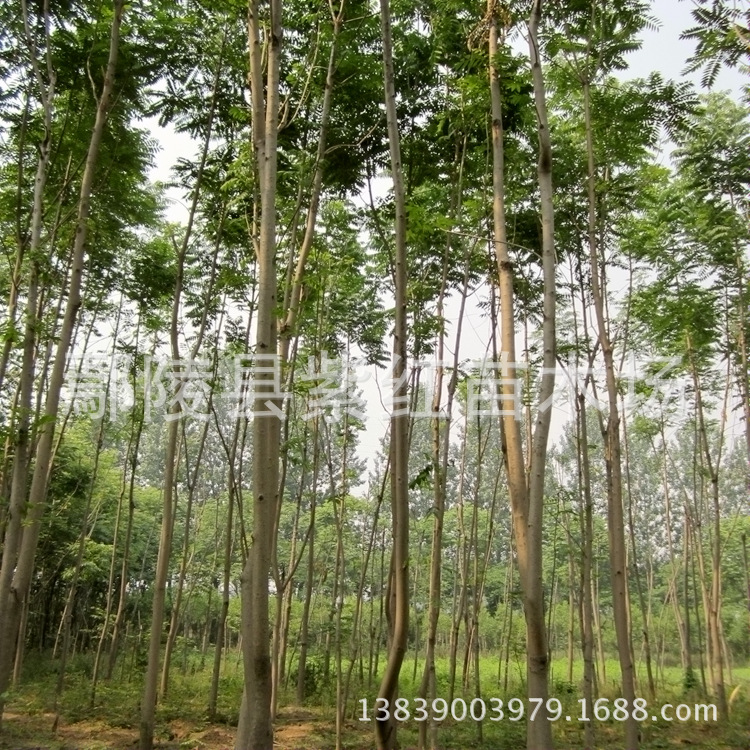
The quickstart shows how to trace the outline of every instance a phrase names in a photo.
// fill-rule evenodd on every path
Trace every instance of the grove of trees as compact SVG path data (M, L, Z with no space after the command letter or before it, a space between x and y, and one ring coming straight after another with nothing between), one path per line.
M750 58L750 6L745 2L693 0L682 78L632 77L628 65L657 21L648 0L488 1L334 0L7 0L0 10L0 747L50 747L64 725L97 719L132 732L132 748L181 747L167 728L174 719L231 727L236 750L286 748L280 729L313 716L322 735L307 737L305 747L449 748L746 747L750 712L750 94L717 90L723 71L745 76ZM160 132L192 144L172 167L170 183L152 182ZM651 720L666 703L697 709L681 726ZM41 716L29 745L19 743L18 720ZM696 714L710 703L717 720Z

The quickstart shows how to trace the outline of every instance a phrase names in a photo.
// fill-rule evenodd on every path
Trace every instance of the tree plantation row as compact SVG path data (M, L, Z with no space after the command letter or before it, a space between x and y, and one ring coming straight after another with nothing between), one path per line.
M634 1L521 2L222 0L21 0L0 6L0 306L0 747L74 747L351 748L584 748L745 747L750 719L750 291L750 131L748 95L715 90L717 78L747 72L750 11L746 3L693 2L683 39L685 77L630 76L629 65L669 4ZM192 145L178 155L169 184L151 182L160 133ZM83 741L72 726L97 726Z

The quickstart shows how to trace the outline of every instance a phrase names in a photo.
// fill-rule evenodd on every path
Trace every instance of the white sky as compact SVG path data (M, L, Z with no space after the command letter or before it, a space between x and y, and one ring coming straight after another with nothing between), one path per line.
M693 23L690 11L693 6L692 0L654 0L651 13L661 22L658 30L644 32L642 48L629 56L630 69L621 75L627 79L645 77L657 70L667 79L687 79L700 87L700 72L687 76L683 75L686 60L692 53L694 46L692 42L680 39L680 34ZM167 182L170 178L170 170L179 157L196 153L196 145L189 136L175 133L171 128L159 128L155 120L148 123L153 135L162 146L151 174L152 179ZM373 467L380 440L385 431L387 420L380 407L381 399L375 377L371 376L362 386L368 409L367 431L361 436L360 455L368 458L369 469ZM462 333L461 359L481 359L486 356L489 334L488 321L478 307L476 294L467 304ZM738 71L725 69L720 72L715 87L719 90L729 90L739 100L741 90L748 80ZM170 204L168 219L185 222L187 211L185 198L176 188L168 192ZM568 410L556 407L552 435L553 440L569 416ZM446 311L450 331L455 332L458 312L458 301L449 301ZM388 374L380 371L377 380L382 381ZM449 344L450 357L453 350Z

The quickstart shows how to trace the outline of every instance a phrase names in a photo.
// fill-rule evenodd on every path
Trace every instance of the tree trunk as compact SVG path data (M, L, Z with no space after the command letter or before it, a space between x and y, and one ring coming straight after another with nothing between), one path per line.
M464 489L465 485L468 435L468 424L463 431L457 495L457 514L458 536L456 551L456 569L453 578L459 588L454 597L449 644L449 673L447 701L452 705L455 689L456 663L461 623L465 616L468 584L468 543L466 538L464 516Z
M232 555L233 543L233 515L236 499L232 480L230 478L230 488L225 535L223 567L222 596L222 602L217 626L213 665L208 705L208 718L213 722L216 718L219 680L222 656L222 650L226 635L226 624L229 606Z
M665 514L668 549L671 566L671 579L668 593L671 597L671 601L680 640L682 666L684 671L684 681L686 685L692 682L692 663L690 649L687 636L688 628L686 620L683 616L680 606L677 580L680 573L680 563L675 554L672 532L672 518L671 499L667 466L667 446L663 416L660 422L660 428L662 444L662 483L665 499ZM687 573L687 558L684 559L685 573ZM685 587L684 594L686 603L688 591ZM685 610L688 618L689 618L689 611ZM687 534L684 534L686 544Z
M722 601L721 570L722 549L719 480L719 468L721 460L724 424L724 417L722 416L716 459L712 458L708 435L705 423L701 381L693 356L691 342L688 335L687 348L692 371L695 396L699 449L705 461L704 467L710 480L711 494L711 511L706 510L706 515L712 522L709 532L711 559L710 592L706 593L704 585L704 600L708 632L709 658L709 669L712 679L712 687L720 719L724 721L728 719L728 706L724 681L724 663L721 632L721 605ZM726 414L727 398L730 382L728 377L722 414ZM699 562L703 569L703 557L699 549ZM705 572L702 568L702 580L706 581Z
M407 295L406 208L397 114L390 4L388 0L380 0L380 11L383 52L385 104L395 207L395 247L394 256L395 320L393 340L393 412L390 425L391 485L393 548L391 566L393 587L395 595L392 617L393 628L386 667L381 682L378 697L386 701L392 709L397 695L399 675L407 646L409 622L409 505L408 487L409 477L409 417L406 411L406 380L403 376L405 372L407 351ZM377 750L394 750L397 746L395 722L392 711L388 721L375 720Z
M380 514L385 492L385 484L389 476L388 466L386 462L386 468L377 501L375 509L367 547L364 556L355 605L355 611L352 623L352 632L350 644L350 661L346 678L346 685L343 698L344 706L348 703L350 681L354 666L358 656L360 664L360 681L363 682L362 640L361 630L363 597L368 574L371 576L370 580L374 583L374 551ZM371 642L368 673L368 689L371 683L372 673L372 643L374 604L373 597L371 596L369 627Z
M293 582L296 569L304 554L304 547L309 537L305 537L299 556L297 550L302 499L305 485L305 466L307 458L306 441L303 447L302 474L297 495L288 568L279 573L276 595L277 606L273 632L273 679L272 714L275 719L278 706L279 691L285 675L285 665L291 607L294 592ZM283 488L284 483L283 478L280 484Z
M623 427L625 471L628 501L628 524L632 555L632 565L641 613L644 654L646 664L649 694L650 700L654 701L656 697L656 688L653 674L650 635L649 612L647 607L639 569L633 508L633 501L631 489L629 451L627 424L623 421ZM624 399L623 401L623 414L624 412Z
M179 420L181 416L181 405L179 399L174 398L168 416L165 458L164 483L162 490L162 517L153 591L152 614L147 666L142 697L139 742L139 750L152 750L155 725L155 713L157 698L157 688L168 575L172 547L173 521L175 505L175 486L179 449ZM170 336L173 361L179 362L178 325L186 246L184 244L179 256L173 304Z
M131 467L128 491L128 514L120 575L120 585L117 610L113 624L106 676L110 681L115 666L119 644L120 631L122 627L127 599L127 588L129 577L130 551L132 540L135 509L135 485L139 451L145 415L143 404L139 410L135 441L130 462ZM95 696L95 688L97 676L95 672L91 702L93 707ZM103 629L102 639L106 636Z
M583 86L585 127L588 162L588 201L589 223L588 234L590 258L591 287L597 323L599 342L603 354L606 376L606 388L608 399L608 413L606 426L601 430L604 439L607 486L609 550L612 584L614 618L622 680L623 697L627 700L629 712L625 725L625 750L637 750L639 742L639 723L631 717L635 692L635 671L631 654L632 650L628 606L627 561L625 538L619 409L617 399L618 395L612 343L609 336L605 314L604 292L600 283L601 270L597 244L597 217L596 172L594 157L593 132L590 107L590 83L585 79Z
M435 656L442 591L442 548L448 461L453 404L457 384L462 326L469 283L469 250L465 254L465 268L454 350L453 368L447 389L447 398L445 410L445 425L441 435L441 418L437 416L432 417L432 447L434 516L429 573L428 618L426 638L427 648L423 675L418 694L430 704L436 697L437 684L436 679ZM443 363L445 355L445 328L442 324L438 335L437 358L438 365L431 412L435 415L440 413L444 373ZM437 723L431 721L419 723L419 749L423 750L427 745L427 734L429 729L431 750L437 749ZM449 253L452 244L449 240L446 245L443 267L443 276L436 314L442 318L447 281ZM461 145L456 200L456 214L460 206L463 165L465 142Z
M13 580L24 534L23 523L27 509L26 498L30 454L32 450L31 427L33 388L34 386L39 284L39 255L41 251L44 209L44 199L52 142L52 123L56 76L51 64L49 7L45 6L44 20L45 44L47 48L47 81L45 82L35 53L37 46L32 39L27 3L23 0L21 6L27 43L32 52L32 68L38 86L43 115L43 136L39 144L32 206L29 248L31 265L27 296L26 313L19 389L14 411L19 416L15 431L9 505L3 525L2 559L0 563L0 604L25 593L13 591ZM14 614L17 619L24 604L14 600L5 613L5 603L0 608L0 727L2 722L4 699L3 695L9 683L17 637L16 628L18 624L10 619L12 605L16 607ZM3 377L12 339L9 335L3 357ZM19 247L18 263L22 255Z
M306 666L309 641L309 622L313 590L315 555L315 528L319 467L320 446L319 423L319 417L315 416L313 426L313 471L310 516L310 521L307 536L308 552L308 562L306 576L305 593L300 630L296 699L298 704L303 705L305 698Z
M58 679L56 689L54 710L55 714L52 731L56 733L59 720L59 702L63 691L67 660L70 647L70 635L73 606L76 599L78 582L83 564L87 531L90 521L90 514L100 459L104 443L105 431L105 416L102 415L97 437L94 463L90 485L87 492L86 503L81 529L79 534L78 547L73 575L65 605L62 620L63 639L60 664L58 670ZM121 297L112 339L117 340L122 312L122 299ZM110 384L112 380L112 373L110 369L104 396L104 407L105 411L110 395Z
M519 416L506 405L515 402L515 384L508 370L516 365L513 277L513 266L509 252L505 219L504 157L501 91L497 68L498 36L496 9L490 3L489 60L492 115L493 193L493 236L501 309L501 361L506 364L501 391L501 409L502 445L506 466L526 623L527 645L527 686L529 699L541 699L544 707L536 721L527 720L527 750L553 747L551 724L546 715L549 669L548 637L544 614L544 593L542 577L542 520L545 468L555 371L555 274L554 219L551 174L551 148L546 109L546 98L538 40L538 29L541 18L541 0L534 0L528 24L530 57L538 131L538 176L542 222L542 249L544 288L543 311L543 370L527 475Z
M167 421L167 433L161 528L155 575L148 663L141 706L140 739L140 750L152 750L162 634L169 564L172 550L173 518L176 502L175 484L179 458L179 423L182 417L182 405L179 398L174 398ZM178 250L177 269L170 330L171 354L174 363L180 363L178 330L185 261L195 219L211 139L221 68L222 49L213 83L213 87L200 163L192 193L192 197L188 219L182 242ZM192 354L193 358L199 348L206 320L205 315ZM175 364L175 374L179 381L183 366ZM179 393L180 384L176 383L175 394ZM165 683L169 670L165 670L163 683ZM214 280L215 261L210 285Z
M582 509L581 518L582 542L581 569L582 604L582 622L581 629L584 666L583 681L583 694L587 706L592 706L596 692L596 676L594 650L594 637L595 611L592 594L593 528L593 504L591 492L590 470L586 416L585 394L581 392L576 395L578 477ZM593 722L584 722L584 745L587 750L594 750L595 740Z
M278 417L278 397L274 392L273 371L253 373L256 395L253 405L253 523L252 544L242 572L242 620L244 683L245 690L235 746L237 750L268 750L273 744L273 728L271 716L272 679L269 616L269 576L272 562L273 536L279 496L279 461L281 426ZM258 250L258 292L255 357L276 357L277 334L276 305L276 226L277 150L280 64L282 37L281 0L270 0L270 24L266 29L266 86L263 82L263 52L260 39L260 24L258 0L250 0L248 23L253 140L260 186L261 217ZM267 401L275 410L266 406Z
M40 428L28 507L20 544L8 545L6 532L6 547L14 559L3 562L0 581L9 581L7 593L0 588L3 604L0 608L0 718L4 705L4 699L13 666L13 655L18 637L21 612L29 592L43 516L46 506L55 431L67 357L81 302L82 277L85 269L86 243L92 189L102 139L110 108L114 86L124 0L114 0L114 14L111 26L108 61L101 93L97 105L95 121L89 145L80 189L67 300L44 408L44 420ZM16 559L14 549L19 549Z
M175 595L173 602L169 628L165 648L159 691L159 699L163 700L167 696L172 654L176 638L181 608L182 599L187 570L192 558L190 551L190 533L193 519L192 514L196 484L206 440L209 422L205 421L199 443L192 481L190 479L190 467L188 462L187 447L183 424L183 437L182 441L185 454L185 470L188 486L188 496L186 505L182 554ZM209 398L209 409L212 396L210 393ZM215 368L212 377L216 377Z
M127 565L125 561L129 555L129 539L132 532L132 521L134 481L134 468L137 461L138 449L142 432L144 411L135 404L131 413L131 427L122 475L122 481L114 526L104 619L95 652L89 705L92 709L95 704L101 657L108 634L114 595L117 552L125 498L128 488L127 466L132 466L130 477L130 511L128 519L128 531L123 558L122 578L120 588L120 599L124 596L124 582L127 578ZM136 326L134 355L137 359L140 327L140 317ZM118 613L120 608L118 602Z

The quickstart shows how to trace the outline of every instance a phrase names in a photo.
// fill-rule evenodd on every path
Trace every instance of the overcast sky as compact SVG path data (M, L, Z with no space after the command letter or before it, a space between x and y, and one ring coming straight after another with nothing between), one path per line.
M630 55L630 77L644 77L655 70L661 72L666 78L686 78L700 87L700 73L695 73L688 76L683 75L686 60L694 52L695 44L692 40L680 40L680 35L687 29L695 25L690 12L694 5L693 0L655 0L652 4L652 14L660 21L660 28L655 31L645 30L642 35L643 45L640 50ZM717 79L715 89L729 89L739 97L742 85L748 83L747 77L735 70L722 69Z

